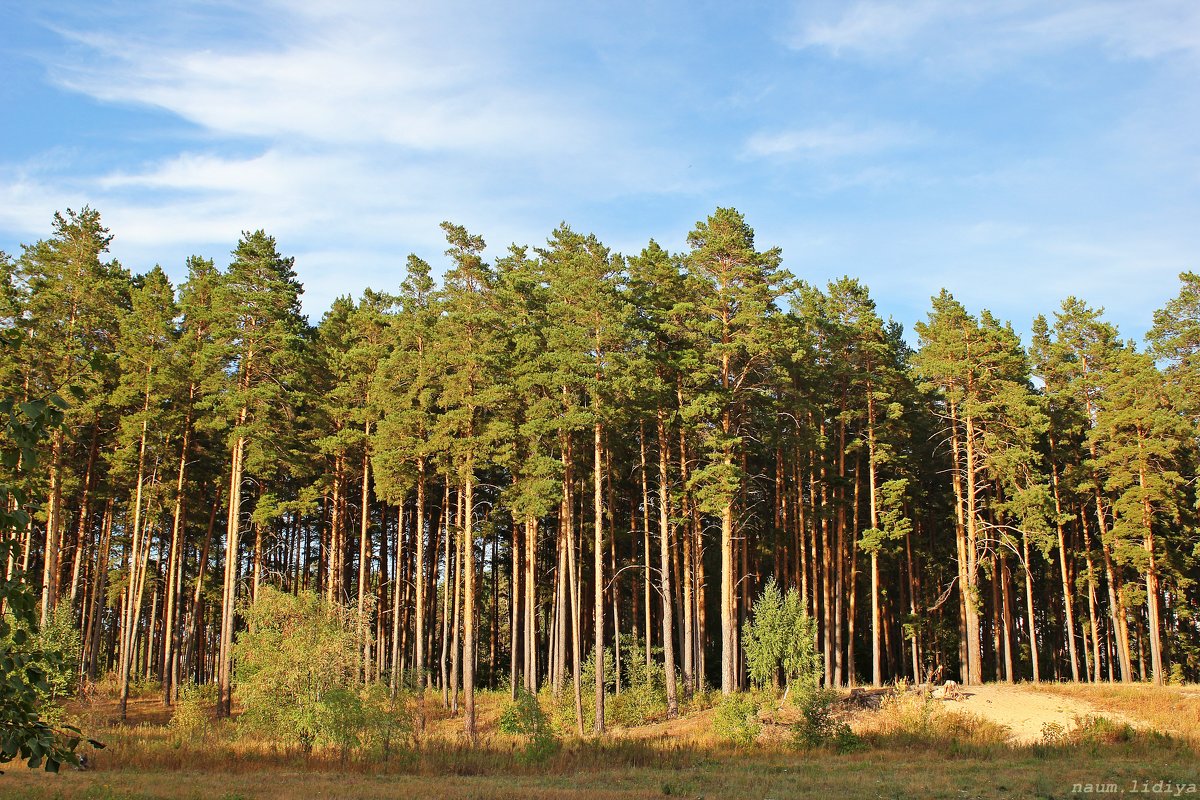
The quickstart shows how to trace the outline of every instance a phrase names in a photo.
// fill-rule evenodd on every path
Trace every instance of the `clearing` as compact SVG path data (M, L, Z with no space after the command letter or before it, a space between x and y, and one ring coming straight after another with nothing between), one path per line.
M94 756L95 769L53 776L11 765L0 779L0 800L147 800L162 798L249 800L408 798L517 798L524 800L575 798L809 798L1065 798L1081 787L1173 784L1172 794L1195 796L1200 778L1200 694L1194 689L1140 685L988 685L961 690L962 699L928 701L914 691L884 703L882 708L843 712L863 739L862 748L841 754L832 749L799 750L792 744L790 725L800 716L793 705L773 705L759 714L764 728L756 746L739 749L721 742L713 732L717 709L695 710L678 720L615 730L603 740L567 738L559 752L536 764L524 763L519 753L523 739L500 734L495 725L506 695L479 692L480 746L468 749L457 734L461 723L441 710L439 697L427 697L428 728L418 748L394 752L389 760L325 751L305 757L293 749L240 736L235 723L221 722L203 739L180 741L166 725L169 717L150 695L134 699L130 725L109 724L115 705L102 698L81 709L91 732L110 746Z

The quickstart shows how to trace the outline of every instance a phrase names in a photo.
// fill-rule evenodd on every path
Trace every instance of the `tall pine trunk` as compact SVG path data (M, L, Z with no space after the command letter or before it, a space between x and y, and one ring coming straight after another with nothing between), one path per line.
M658 488L660 557L659 562L662 609L662 642L663 646L665 687L667 702L667 715L670 720L678 715L674 643L675 636L674 607L671 579L670 550L669 489L668 464L669 458L663 410L659 407L656 414L658 446L659 478Z
M595 705L594 733L598 735L604 733L604 647L603 643L605 614L603 601L604 585L603 555L602 442L602 424L598 421L594 424L593 437L593 513L594 517L593 536L594 614L594 643L595 677L594 693Z
M233 448L230 471L230 496L228 513L220 637L218 673L218 717L229 717L231 710L232 684L232 643L238 572L241 502L241 489L243 470L243 458L246 441L244 437L238 437ZM244 409L241 416L244 424L245 413Z

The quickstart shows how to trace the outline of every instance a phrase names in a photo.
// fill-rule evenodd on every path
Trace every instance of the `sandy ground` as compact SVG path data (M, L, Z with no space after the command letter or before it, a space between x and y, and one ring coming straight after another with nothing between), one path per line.
M1074 728L1077 718L1100 714L1116 721L1130 722L1121 715L1102 711L1090 703L1042 692L1020 685L989 684L960 689L960 700L944 700L948 708L977 715L1008 727L1012 732L1012 740L1017 743L1033 743L1042 740L1043 724L1056 723L1066 729Z
M937 701L945 704L947 710L973 714L1009 728L1012 742L1019 744L1037 743L1043 739L1043 725L1054 722L1067 731L1075 727L1078 719L1091 715L1101 715L1113 720L1137 725L1137 721L1110 710L1102 710L1088 702L1056 695L1021 685L989 684L977 687L959 689L958 699ZM716 710L710 709L670 722L665 721L629 729L615 729L612 733L631 738L669 738L681 744L711 740L711 729ZM767 733L775 732L782 736L787 736L786 726L800 719L798 710L786 703L761 714L764 722L775 722L766 726Z

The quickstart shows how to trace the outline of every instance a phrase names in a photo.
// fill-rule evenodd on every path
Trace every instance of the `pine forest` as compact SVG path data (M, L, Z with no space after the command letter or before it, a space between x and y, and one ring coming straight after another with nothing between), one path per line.
M115 676L123 715L132 687L153 685L167 707L193 686L214 686L219 716L236 713L241 639L263 601L305 596L343 614L354 640L352 672L359 684L435 694L474 742L478 691L545 692L566 698L578 734L606 732L606 709L636 666L662 670L668 718L699 692L737 693L755 683L751 613L758 598L786 592L801 605L821 684L831 687L1035 681L1175 683L1200 680L1200 487L1200 276L1187 271L1141 342L1128 339L1084 298L1070 297L1034 320L1005 321L941 292L907 333L853 276L815 286L788 271L786 254L759 241L740 212L721 207L694 226L677 254L650 240L638 254L620 254L564 223L539 244L486 249L484 237L444 222L445 253L397 260L394 284L337 299L315 325L301 311L302 288L286 245L263 231L246 232L230 252L190 257L176 286L159 266L140 273L108 255L112 234L94 208L55 214L44 238L0 259L0 370L9 415L59 409L62 421L25 449L6 446L2 475L9 512L29 511L10 532L4 570L32 586L39 623L78 635L80 685Z

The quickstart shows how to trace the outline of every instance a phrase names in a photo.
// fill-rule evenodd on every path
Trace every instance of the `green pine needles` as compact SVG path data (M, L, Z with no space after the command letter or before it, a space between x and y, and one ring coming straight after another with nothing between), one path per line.
M751 621L744 635L744 646L747 668L751 681L758 686L779 688L781 676L786 687L815 685L821 674L820 660L815 648L815 623L805 612L799 593L793 587L783 594L772 577L765 585L760 596L753 606Z

